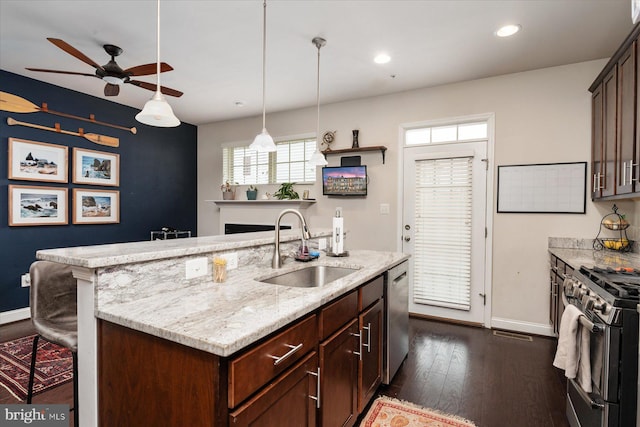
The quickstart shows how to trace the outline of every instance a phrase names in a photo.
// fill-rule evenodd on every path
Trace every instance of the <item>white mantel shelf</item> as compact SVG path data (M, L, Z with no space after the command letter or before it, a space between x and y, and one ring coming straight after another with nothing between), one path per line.
M317 202L316 200L306 199L299 199L295 200L204 200L207 202L212 202L219 206L230 207L247 207L251 206L256 207L272 207L276 206L289 207L296 207L300 209L305 209Z

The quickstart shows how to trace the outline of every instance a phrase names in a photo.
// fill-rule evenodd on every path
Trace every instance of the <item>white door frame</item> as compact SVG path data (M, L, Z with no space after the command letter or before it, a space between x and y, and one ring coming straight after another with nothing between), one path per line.
M488 168L486 176L487 184L485 211L487 235L485 242L485 287L486 303L484 307L484 328L492 328L492 265L493 229L494 179L495 113L484 113L473 115L445 118L433 120L399 124L397 150L399 154L397 162L397 192L396 233L397 251L402 251L404 190L403 180L404 156L404 135L406 130L411 128L436 126L467 121L486 121L488 125L487 134L487 156Z

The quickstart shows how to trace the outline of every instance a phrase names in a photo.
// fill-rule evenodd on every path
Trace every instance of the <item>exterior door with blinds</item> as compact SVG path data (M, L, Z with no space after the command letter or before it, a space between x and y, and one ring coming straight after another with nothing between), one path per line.
M411 254L409 311L413 313L474 323L484 324L485 266L486 169L486 158L487 140L411 147L404 148L404 209L403 251Z

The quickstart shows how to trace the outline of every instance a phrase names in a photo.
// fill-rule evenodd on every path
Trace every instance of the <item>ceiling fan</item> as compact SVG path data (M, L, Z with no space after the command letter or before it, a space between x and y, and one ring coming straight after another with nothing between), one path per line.
M105 96L118 96L121 85L127 83L152 91L156 91L156 84L149 83L137 80L132 80L131 77L157 74L157 64L153 63L136 66L124 70L115 62L115 57L120 55L123 51L120 47L109 44L102 45L107 54L111 56L111 60L106 65L99 65L81 52L61 39L53 38L46 38L52 43L69 54L96 69L95 74L35 68L25 68L28 70L33 71L96 77L106 82L104 90ZM180 91L162 86L160 87L162 94L179 97L184 94ZM160 69L161 72L171 71L174 68L163 62Z

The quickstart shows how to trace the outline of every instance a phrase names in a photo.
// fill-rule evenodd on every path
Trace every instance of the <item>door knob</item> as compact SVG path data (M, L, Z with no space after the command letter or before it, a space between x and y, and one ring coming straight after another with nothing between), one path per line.
M405 236L404 239L407 243L408 242L411 240L411 237L409 236Z

